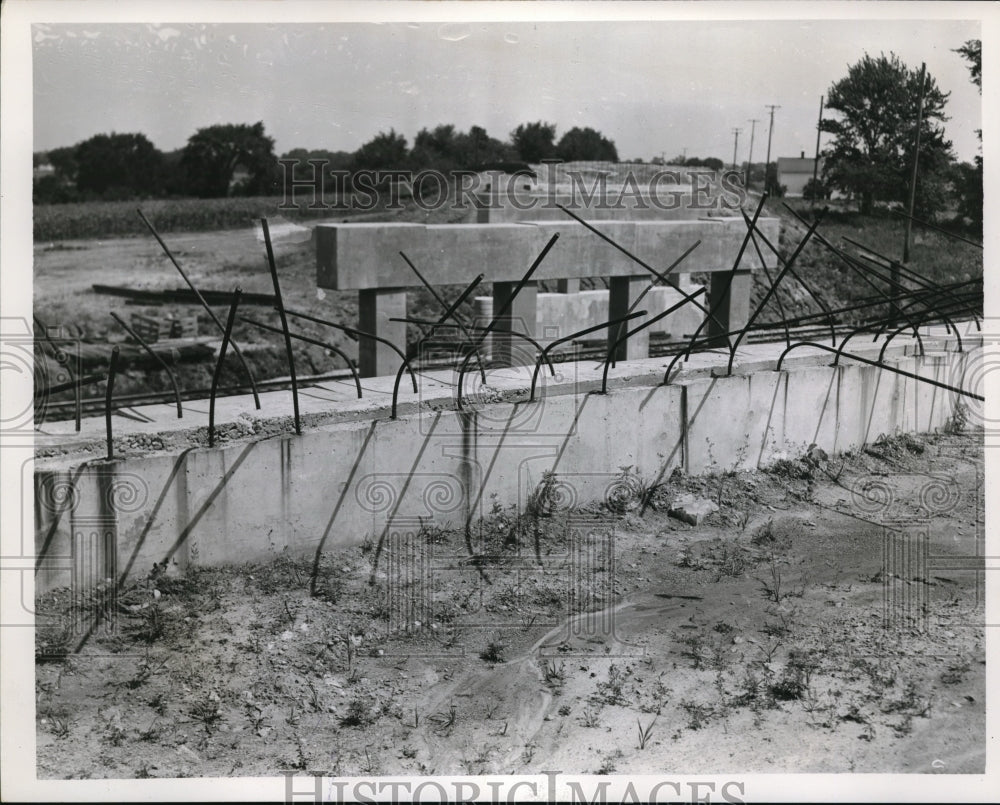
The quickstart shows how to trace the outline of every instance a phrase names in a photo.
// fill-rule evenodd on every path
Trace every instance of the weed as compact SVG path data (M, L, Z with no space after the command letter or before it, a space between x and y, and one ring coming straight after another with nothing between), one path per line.
M553 687L560 687L564 682L566 678L565 663L561 661L557 662L550 659L546 659L543 664L542 670L545 683Z
M530 742L525 745L521 755L521 759L524 765L528 765L532 762L537 746L534 742Z
M558 714L563 717L569 716L571 713L571 707L567 704L562 704L558 710Z
M930 700L922 699L918 696L918 688L915 682L909 681L905 684L901 698L887 701L882 704L882 712L887 713L900 713L928 717L932 706Z
M955 435L963 433L966 429L969 418L969 408L964 402L958 401L954 406L951 414L942 429L945 434L950 434Z
M354 727L363 726L373 722L372 714L372 710L369 699L360 695L356 695L348 703L347 709L345 713L340 719L340 726Z
M461 763L467 774L471 776L477 776L482 775L488 771L488 767L494 750L486 744L481 744L476 750L475 756L468 758L462 758Z
M206 734L211 734L212 729L216 722L220 720L222 715L218 695L211 691L210 693L198 699L190 708L189 713L194 720L202 723L205 729Z
M145 729L139 731L138 735L140 740L146 742L152 742L160 738L161 732L157 724L158 720L155 716L149 726Z
M617 761L623 757L623 753L620 749L602 755L602 762L594 774L601 775L609 775L614 773L617 769Z
M541 481L529 495L525 507L525 514L531 521L536 521L540 518L551 516L558 503L558 497L556 479L556 473L550 470L543 471Z
M705 726L710 719L715 715L715 710L711 705L698 703L691 700L685 700L680 703L680 707L687 712L689 719L688 728L692 730L698 730Z
M409 746L405 746L401 748L401 753L404 758L411 759L416 758L418 751L416 748Z
M581 717L581 722L584 727L593 728L599 727L600 719L600 707L596 706L588 705L584 710Z
M447 711L435 713L428 717L428 721L435 725L433 730L440 735L449 735L457 721L457 710L453 702Z
M787 596L787 592L782 590L782 576L780 564L782 563L773 550L769 554L767 568L769 572L769 580L758 578L758 581L762 584L764 592L767 598L777 604L781 603L783 599Z
M628 703L624 691L624 686L629 674L627 671L623 672L617 665L611 664L608 670L608 680L597 684L597 695L602 703L613 705L624 705Z
M506 647L504 643L498 638L494 638L487 643L483 650L479 654L480 658L487 662L494 663L500 663L504 662L504 654Z
M743 575L745 571L749 568L750 564L745 551L738 546L732 546L724 543L722 553L717 580L721 580L722 576L738 577Z
M641 722L637 717L638 737L638 747L640 750L644 750L652 734L656 722L656 718L654 715L654 719L645 727L642 726Z
M971 668L971 664L965 660L951 664L940 676L940 680L943 684L950 685L960 684L964 679L966 674Z

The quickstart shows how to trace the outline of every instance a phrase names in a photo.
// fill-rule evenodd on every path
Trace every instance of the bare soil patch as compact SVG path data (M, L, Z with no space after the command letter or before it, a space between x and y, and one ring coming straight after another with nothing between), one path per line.
M72 596L64 589L39 598L36 673L38 775L44 778L255 776L309 769L333 775L526 773L555 768L570 773L639 773L655 768L702 772L902 772L983 773L985 760L985 669L982 571L954 569L978 552L984 517L982 434L895 437L847 456L808 455L759 471L672 478L657 487L623 469L624 493L599 506L565 511L554 483L542 484L524 513L497 506L465 535L424 523L402 538L404 551L377 536L355 548L313 557L284 557L269 565L200 569L180 578L154 573L118 592L113 618L84 640L69 624ZM670 499L689 491L718 502L721 510L696 528L666 516Z

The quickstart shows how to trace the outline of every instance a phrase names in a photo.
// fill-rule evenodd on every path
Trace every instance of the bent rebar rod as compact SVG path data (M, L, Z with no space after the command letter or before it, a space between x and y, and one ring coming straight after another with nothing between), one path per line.
M822 234L817 232L815 236L818 242L826 248L880 295L889 301L891 309L892 297L888 294L867 276L869 272L869 267L862 264L857 260L832 244ZM796 211L786 203L782 204L803 226L807 226L805 219Z
M648 311L642 310L586 328L556 340L546 346L536 362L532 378L529 402L534 402L537 381L543 360L547 362L554 377L555 375L551 361L548 356L549 352L558 345L574 340L584 335L619 324L623 324L630 320L646 315Z
M73 383L69 385L64 384L65 389L74 388L74 403L75 431L80 432L82 421L82 398L81 393L82 383ZM60 359L60 355L65 355L64 351L57 346L49 334L46 325L34 314L33 319L36 326L41 330L44 341L48 343L53 352L53 357L57 363L64 363ZM71 381L75 381L75 374L68 366L64 366ZM51 387L46 389L46 393L55 393Z
M437 328L458 329L457 324L405 317L391 318L388 320L421 326L427 326ZM528 342L540 352L543 350L541 343L533 337L517 331L510 331L505 333ZM555 376L554 367L549 362L550 373ZM474 327L473 331L480 331L486 328ZM421 341L430 336L428 335L421 338Z
M266 249L266 253L284 338L287 361L290 374L293 403L294 425L296 434L301 436L301 431L297 381L289 331L278 278L276 264L267 219L262 216L261 223Z
M213 375L210 396L208 435L210 448L214 446L214 435L215 401L219 378L229 343L242 291L241 287L237 286L234 291L233 298L230 308L216 365Z
M681 254L662 274L662 278L666 278L669 274L679 267L684 260L703 242L699 239ZM649 284L635 299L626 311L626 315L632 313L645 297L653 288L658 286L661 281L661 277L657 276ZM619 326L618 337L622 334L624 326L624 321ZM612 356L612 366L616 366L616 356Z
M434 286L429 283L404 252L400 250L399 254L439 304L443 310L449 310L449 306L447 305ZM472 337L465 323L456 312L451 315L467 339L471 342ZM485 368L481 354L476 348L477 361L484 385L486 381ZM484 277L484 274L479 274L480 280ZM429 332L427 337L431 337Z
M105 401L105 415L107 450L107 460L114 459L113 446L112 417L112 405L113 391L118 365L120 351L117 345L112 348L109 368L107 378Z
M963 237L936 225L920 219L896 209L890 209L893 213L907 218L926 227L939 232L947 236L974 246L980 249L984 249L983 244L977 242Z
M901 274L906 275L914 282L929 290L939 292L943 290L941 285L925 278L913 269L886 256L879 253L871 248L844 236L844 240L858 248L868 252L887 264L889 268L898 270ZM870 262L874 262L871 258L867 258Z
M725 289L718 297L716 305L712 307L710 299L710 310L715 311L721 306L723 300L727 295L739 266L747 244L751 238L758 219L766 201L768 194L764 191L756 208L752 219L753 225L749 227L732 268L727 273ZM707 316L699 324L691 338L689 345L685 353L685 363L690 353L692 345L698 341L698 337L708 321ZM758 248L757 253L760 258L762 267L766 268L766 264ZM728 327L722 327L720 322L716 321L722 330L728 330Z
M847 357L865 364L890 371L894 373L981 401L986 402L984 397L962 389L894 367L859 356L848 352ZM815 342L803 341L794 344L783 352L774 371L781 371L781 365L786 355L793 349L805 346L815 347L830 352L836 352L835 348Z
M556 206L582 225L613 247L617 249L660 280L666 282L665 276L630 251L562 205L557 203ZM691 300L702 312L719 326L720 331L725 332L727 329L707 307L696 300Z
M775 281L770 287L764 297L750 317L747 323L742 329L731 349L727 370L727 375L732 375L732 368L738 346L774 292L785 275L790 269L823 218L828 208L824 208L817 216L804 237L797 246L792 255L785 262Z
M835 346L837 341L835 325L836 323L829 307L793 269L789 269L789 273L816 303L826 315L831 331L831 343ZM768 248L772 251L780 262L784 264L784 259L776 248L762 231L757 230L757 234ZM748 227L754 228L742 207L740 211ZM774 299L780 299L777 294ZM756 246L756 237L754 241Z
M327 349L334 352L346 361L347 367L351 373L356 385L358 399L362 398L362 388L360 383L360 379L352 360L342 351L334 345L306 336L288 331L289 337ZM273 333L281 334L285 331L264 323L248 318L244 316L240 316L240 320L248 324Z
M405 366L411 377L414 394L418 391L416 379L409 362L404 353L393 343L387 339L368 332L359 330L305 313L289 309L285 309L288 315L307 320L345 332L349 336L360 338L367 338L386 345L398 355Z
M913 324L914 320L907 315L907 311L913 304L924 300L915 298L917 294L927 295L931 293L940 293L939 289L919 288L915 289L896 281L882 271L888 267L877 259L864 254L859 254L860 258L874 265L868 267L869 273L897 289L903 289L894 297L890 297L894 300L889 311L894 311L896 318L906 318L908 323L916 329L916 325ZM897 320L891 317L886 317L878 320L882 323L878 327L872 340L874 343L884 333L888 325L892 324ZM933 306L945 320L948 331L957 333L954 325L940 307ZM903 300L907 300L907 304L900 304Z
M110 312L111 317L133 338L137 341L144 350L166 371L173 389L176 403L178 419L182 418L183 414L182 403L178 384L174 373L164 360L130 327L114 312Z
M492 320L480 333L475 346L481 345L497 324L506 314L512 305L516 297L527 283L560 237L559 233L555 233L550 239L515 286L511 293L501 306L501 310L495 314ZM460 367L456 390L456 404L459 411L463 410L462 395L462 390L465 373L472 354L468 353Z
M607 377L610 365L610 357L617 348L620 343L624 343L628 338L651 325L689 302L692 297L705 293L705 289L703 286L691 294L686 296L686 298L649 319L617 339L609 350L608 357L605 361L602 379L602 386L601 393L606 394Z
M167 256L220 331L224 331L224 326L190 279L159 234L140 209L136 209L138 214L159 244ZM259 395L254 377L237 343L233 340L232 345L249 379L255 404L255 408L259 410L261 407Z
M444 313L437 322L433 324L428 332L419 339L416 346L418 353L424 340L432 335L437 327L443 325L448 319L453 317L457 309L468 297L484 278L484 274L480 272L451 305L447 307ZM392 398L391 419L396 419L397 413L398 393L403 371L402 364L398 370L394 381ZM476 349L477 359L479 355L478 349Z

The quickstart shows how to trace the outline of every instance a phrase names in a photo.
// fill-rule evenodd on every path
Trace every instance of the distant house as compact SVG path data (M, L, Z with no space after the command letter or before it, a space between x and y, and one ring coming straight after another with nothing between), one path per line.
M785 195L789 197L801 197L808 182L813 178L815 161L813 158L806 158L803 151L799 158L778 157L777 162L777 183L786 187ZM817 177L821 177L823 168L823 159L820 157L818 170L816 171Z

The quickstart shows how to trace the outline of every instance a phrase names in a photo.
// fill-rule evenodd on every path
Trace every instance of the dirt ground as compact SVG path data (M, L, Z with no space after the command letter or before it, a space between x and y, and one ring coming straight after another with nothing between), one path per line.
M119 591L108 619L86 639L68 625L70 591L55 591L37 601L37 754L39 778L103 778L257 776L309 769L330 775L531 773L553 768L569 773L627 774L667 769L689 772L868 772L983 773L985 760L985 679L983 577L973 558L982 554L983 476L982 433L890 438L848 456L809 455L758 471L672 478L657 486L624 469L617 491L601 506L565 510L556 477L543 482L523 513L497 506L465 535L424 523L396 543L377 540L323 557L284 557L270 565L201 569L182 578L153 573ZM667 515L670 502L687 491L722 505L697 527Z

